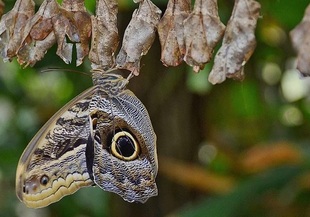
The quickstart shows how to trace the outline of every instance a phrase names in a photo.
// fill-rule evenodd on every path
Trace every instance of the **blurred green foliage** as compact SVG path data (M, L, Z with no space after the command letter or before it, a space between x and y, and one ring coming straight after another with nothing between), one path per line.
M68 101L91 85L91 77L76 73L66 72L63 67L88 72L90 68L87 61L80 67L76 68L73 63L67 66L55 54L55 47L48 52L44 59L33 68L23 68L14 61L10 63L0 63L0 216L29 216L33 217L56 216L110 216L182 216L186 217L203 216L217 217L268 216L309 216L310 188L300 184L300 177L309 172L309 154L310 102L309 98L310 84L308 79L301 80L294 68L295 54L291 47L288 32L300 22L309 0L300 0L296 1L286 0L277 1L261 0L262 8L257 30L257 49L245 67L246 79L241 82L227 80L222 84L213 86L206 80L213 63L207 65L203 71L195 75L190 68L184 65L173 68L165 68L160 62L160 48L157 40L147 56L143 58L142 71L140 76L131 80L129 87L141 99L148 109L158 137L158 155L166 156L190 163L194 163L216 174L233 177L236 181L236 187L226 194L215 194L203 192L170 180L159 173L158 180L159 196L151 199L145 204L130 204L113 194L107 193L97 188L85 188L46 208L35 210L26 208L15 196L15 172L18 160L26 145L45 122ZM255 146L270 144L276 141L288 141L302 153L303 160L293 165L283 165L252 174L243 171L237 163L245 152ZM121 0L120 5L120 32L124 30L130 19L132 11L137 5L127 0ZM233 1L219 0L220 18L227 24L233 5ZM205 144L212 146L214 152L208 159L201 160L198 153ZM164 10L167 1L153 1ZM94 1L86 1L89 10L94 11ZM13 7L14 1L6 1L6 11ZM47 68L55 68L50 72L41 72Z
M214 217L226 217L267 216L264 210L262 201L266 198L266 194L271 193L275 193L276 191L290 191L288 195L284 195L288 200L292 200L292 195L295 189L282 189L288 185L292 185L295 178L302 173L302 168L298 167L287 166L285 167L275 169L248 179L240 183L240 185L230 194L220 197L209 198L204 201L199 203L193 207L185 208L179 215L183 217L199 217L203 216ZM274 213L274 216L285 216L280 209L279 213ZM256 203L253 203L254 199ZM286 194L286 192L281 193Z

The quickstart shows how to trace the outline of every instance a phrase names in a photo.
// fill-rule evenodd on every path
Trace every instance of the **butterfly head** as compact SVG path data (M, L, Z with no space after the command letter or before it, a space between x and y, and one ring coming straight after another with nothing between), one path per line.
M118 93L125 89L128 83L131 76L127 76L129 77L126 79L115 71L108 71L106 72L102 70L92 70L92 77L94 85L100 85L104 89L107 91L111 90Z

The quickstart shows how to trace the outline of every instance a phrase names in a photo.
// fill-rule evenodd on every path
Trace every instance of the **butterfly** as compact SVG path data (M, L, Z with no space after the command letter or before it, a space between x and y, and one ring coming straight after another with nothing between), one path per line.
M44 207L59 200L66 195L72 194L82 187L87 186L98 186L103 190L113 192L119 195L125 200L131 202L135 201L144 203L148 198L157 195L157 187L155 181L158 169L156 145L156 137L147 110L141 102L130 90L126 89L129 80L114 72L105 72L95 69L92 74L94 86L77 96L62 108L42 127L30 142L21 156L18 165L16 175L16 196L29 207L34 208Z

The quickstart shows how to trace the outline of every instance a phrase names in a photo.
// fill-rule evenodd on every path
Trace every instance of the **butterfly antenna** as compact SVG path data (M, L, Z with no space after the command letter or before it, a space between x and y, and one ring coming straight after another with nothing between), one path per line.
M90 75L91 74L80 71L78 71L73 69L59 68L48 68L40 70L41 73L44 73L52 71L64 71L78 73L83 75L90 76Z

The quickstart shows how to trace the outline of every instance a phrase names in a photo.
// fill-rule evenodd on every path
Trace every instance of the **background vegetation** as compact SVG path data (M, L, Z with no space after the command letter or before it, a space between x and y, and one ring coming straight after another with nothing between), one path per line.
M143 58L141 75L131 80L129 87L142 101L148 109L158 138L159 172L157 180L160 196L152 198L145 204L129 204L116 195L102 191L98 188L85 188L46 208L35 210L26 208L15 196L15 172L18 160L24 148L38 130L59 108L76 95L92 85L91 78L80 74L58 70L42 73L43 68L68 68L88 72L90 67L88 62L76 69L75 64L65 65L55 54L55 50L50 50L43 60L33 68L22 69L15 61L11 63L0 63L0 216L21 216L25 217L62 216L111 216L179 216L190 217L197 216L220 217L265 216L269 217L278 216L292 217L299 216L310 216L309 130L310 126L310 84L308 79L301 79L294 67L295 54L291 47L288 33L299 23L309 0L281 0L277 1L261 0L261 18L258 22L257 35L258 44L255 52L245 67L246 78L242 83L229 80L220 85L212 86L208 83L207 78L212 62L200 74L194 74L191 69L184 65L173 68L165 68L160 61L160 48L157 40L147 56ZM136 5L127 0L120 0L120 36L128 23ZM233 6L233 1L219 0L220 17L226 24ZM164 10L167 1L158 0L154 2ZM14 1L6 1L6 11L12 8ZM91 10L94 6L92 1L87 1Z

